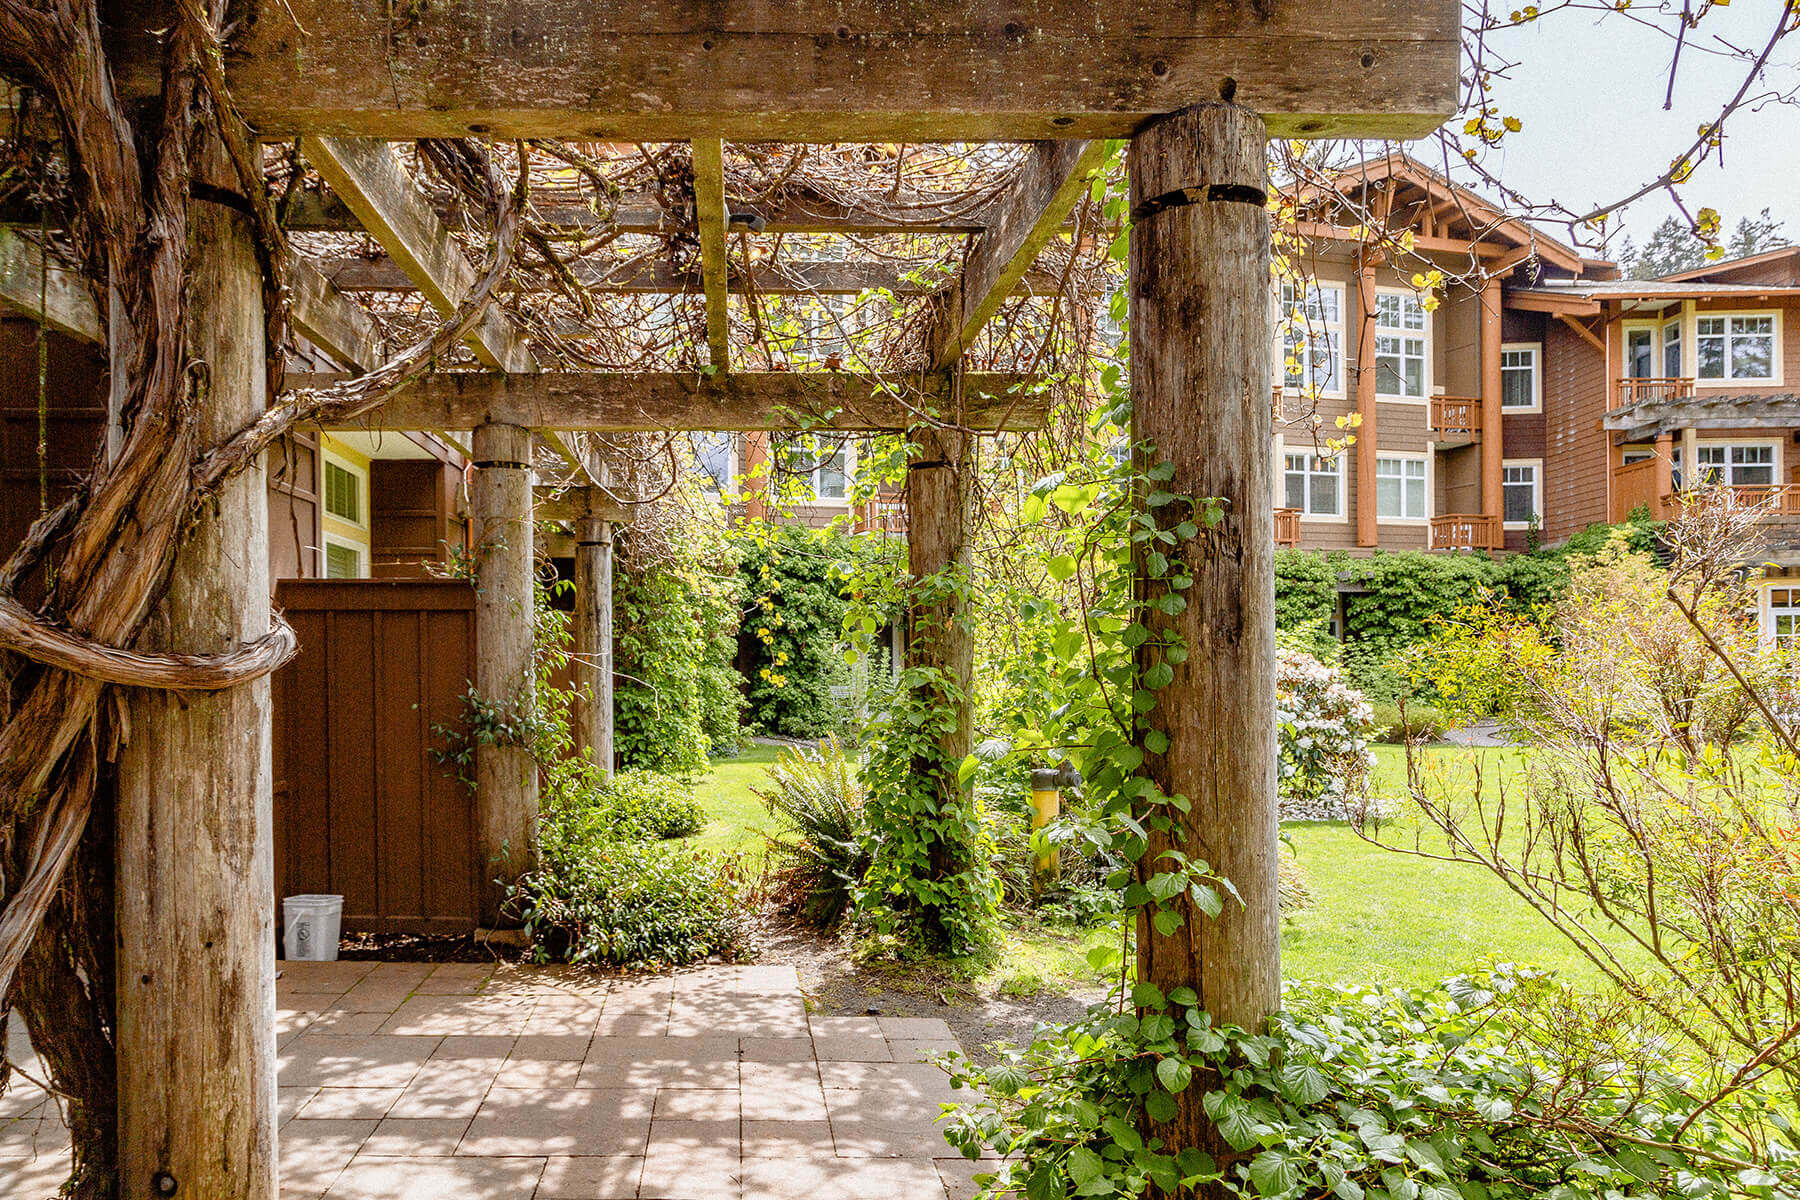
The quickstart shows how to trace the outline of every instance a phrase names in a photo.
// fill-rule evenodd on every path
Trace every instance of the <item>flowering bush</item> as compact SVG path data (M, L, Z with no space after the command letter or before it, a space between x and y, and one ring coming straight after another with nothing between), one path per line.
M1283 819L1348 820L1353 799L1361 796L1375 758L1368 747L1373 730L1373 710L1361 693L1344 681L1340 671L1303 652L1284 648L1277 651L1276 707L1279 732L1278 778Z

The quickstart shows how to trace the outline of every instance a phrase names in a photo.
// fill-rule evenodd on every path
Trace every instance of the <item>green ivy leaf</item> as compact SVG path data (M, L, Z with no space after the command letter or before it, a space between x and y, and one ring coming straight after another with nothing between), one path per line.
M1266 1150L1253 1159L1248 1169L1250 1180L1261 1196L1278 1196L1291 1190L1297 1185L1299 1178L1298 1166L1289 1156L1279 1150Z
M1157 1062L1156 1073L1158 1080L1168 1092L1178 1094L1187 1088L1192 1078L1192 1068L1186 1063L1174 1057L1166 1057Z
M1311 1106L1323 1100L1330 1090L1323 1073L1311 1062L1293 1062L1283 1069L1280 1076L1283 1091L1296 1103L1305 1106Z
M1077 1185L1084 1184L1100 1175L1104 1168L1104 1164L1099 1154L1085 1146L1077 1146L1069 1153L1068 1170L1070 1179Z

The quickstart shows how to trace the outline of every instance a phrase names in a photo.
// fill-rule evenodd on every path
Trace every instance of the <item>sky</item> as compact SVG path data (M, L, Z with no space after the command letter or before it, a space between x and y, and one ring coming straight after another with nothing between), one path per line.
M1682 56L1671 110L1663 111L1672 41L1615 15L1581 11L1560 11L1500 37L1495 45L1519 66L1495 87L1502 112L1518 117L1523 125L1488 162L1502 180L1534 200L1552 198L1571 207L1611 202L1658 176L1743 82L1745 63L1703 51L1721 34L1739 46L1763 48L1784 0L1738 0L1705 16ZM1683 190L1690 211L1704 205L1718 209L1729 232L1742 216L1756 216L1764 206L1787 223L1785 234L1800 242L1800 104L1768 104L1759 112L1740 110L1727 125L1723 163L1709 163ZM1800 88L1800 32L1780 43L1759 92ZM1622 229L1639 241L1676 208L1659 192L1634 205L1625 215ZM1554 236L1567 236L1567 228L1545 227ZM1639 2L1637 9L1655 11L1655 4Z

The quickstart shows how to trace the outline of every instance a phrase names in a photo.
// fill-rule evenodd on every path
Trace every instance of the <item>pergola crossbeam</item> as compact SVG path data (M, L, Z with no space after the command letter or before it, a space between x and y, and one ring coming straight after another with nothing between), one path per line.
M701 254L702 281L707 313L707 339L710 364L721 373L729 369L729 308L727 284L727 215L725 201L723 169L723 142L716 137L692 141L693 188Z
M894 432L929 421L928 413L947 411L951 399L950 382L942 372L874 380L847 372L752 372L718 375L663 373L543 372L530 375L469 371L432 373L344 427L369 430L469 429L492 423L526 428L609 433L677 431L827 430L845 432ZM1042 427L1047 418L1047 398L1021 375L970 373L963 378L963 426L980 431L1023 431ZM331 382L331 376L288 376L288 387L309 387Z
M442 314L452 312L477 285L476 271L389 145L354 138L306 137L301 144L306 157L352 209L360 221ZM468 343L485 366L515 372L531 372L537 367L521 334L502 313L490 308L469 334Z
M1022 281L1044 247L1057 233L1105 156L1105 142L1058 141L1035 144L1018 179L996 209L994 224L975 241L964 267L962 278L952 292L931 346L930 363L934 368L944 368L962 355Z

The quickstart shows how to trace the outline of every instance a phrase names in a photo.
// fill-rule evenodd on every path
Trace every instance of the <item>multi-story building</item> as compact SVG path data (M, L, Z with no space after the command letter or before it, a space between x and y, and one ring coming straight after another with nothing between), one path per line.
M1324 549L1520 550L1533 534L1552 545L1594 522L1620 521L1640 505L1665 518L1694 481L1729 484L1742 502L1763 506L1763 619L1772 636L1800 627L1800 248L1785 249L1652 280L1622 279L1615 264L1585 257L1401 154L1342 172L1336 191L1303 196L1295 282L1284 286L1277 343L1276 536L1283 544ZM1428 305L1433 268L1449 281ZM1350 447L1330 453L1346 430L1354 436Z

